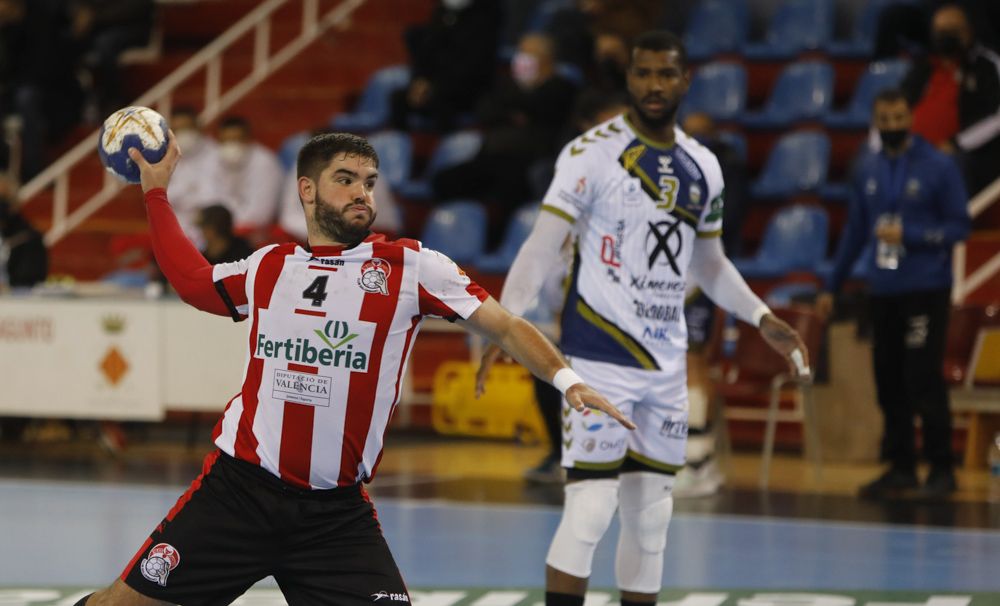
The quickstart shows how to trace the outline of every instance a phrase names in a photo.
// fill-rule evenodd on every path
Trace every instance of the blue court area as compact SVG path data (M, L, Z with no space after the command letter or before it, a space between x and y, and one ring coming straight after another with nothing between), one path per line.
M713 589L844 590L987 592L1000 591L1000 530L940 529L721 515L677 514L672 522L665 566L664 587ZM64 482L0 480L0 588L17 586L60 587L103 586L113 579L185 487L112 486ZM375 499L381 521L406 580L411 587L498 588L542 587L544 554L558 521L559 510L550 506L507 506L455 504L442 501ZM613 587L614 529L597 552L592 587Z

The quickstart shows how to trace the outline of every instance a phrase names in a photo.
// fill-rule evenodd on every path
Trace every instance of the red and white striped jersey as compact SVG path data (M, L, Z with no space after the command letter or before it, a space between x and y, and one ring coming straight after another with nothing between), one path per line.
M249 319L247 364L240 393L229 402L213 437L218 448L235 457L258 465L299 488L327 489L371 480L381 457L384 434L398 400L409 353L424 315L467 319L488 295L448 258L411 240L388 241L375 234L354 248L314 247L311 252L292 244L265 247L240 262L215 265L211 271L215 287L235 319Z

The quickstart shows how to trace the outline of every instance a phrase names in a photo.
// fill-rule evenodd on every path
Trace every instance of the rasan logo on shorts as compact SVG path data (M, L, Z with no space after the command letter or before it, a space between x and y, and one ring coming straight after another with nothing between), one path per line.
M356 343L370 343L374 328L372 323L355 321L354 324L337 319L326 322L322 330L316 328L313 332L318 338L318 342L306 337L278 340L270 339L264 331L258 333L254 357L265 359L282 360L301 364L348 369L352 372L367 372L369 352L364 348L355 348ZM368 339L358 339L363 333L368 333Z

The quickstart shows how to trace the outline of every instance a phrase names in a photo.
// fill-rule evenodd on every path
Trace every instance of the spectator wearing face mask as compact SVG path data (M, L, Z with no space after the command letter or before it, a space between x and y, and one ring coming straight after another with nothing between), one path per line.
M913 131L946 153L958 153L965 170L966 181L971 194L979 192L1000 174L1000 90L1000 56L978 44L966 13L958 5L947 5L934 12L931 31L931 53L912 67L901 86L913 107Z
M204 133L197 122L197 114L192 107L178 107L172 114L170 123L184 157L183 161L179 163L170 182L168 194L182 228L187 236L199 247L203 245L196 221L199 210L215 203L223 197L221 186L221 168L217 144L214 139Z
M438 173L433 182L436 198L441 201L459 198L471 198L483 200L491 206L492 223L500 232L511 210L530 199L531 193L527 176L529 170L536 162L547 159L556 153L560 133L570 113L576 91L573 84L556 73L552 39L543 34L528 34L521 39L510 66L510 75L499 82L495 90L487 95L479 110L480 121L485 129L482 148L472 160Z
M250 124L244 117L230 116L221 121L218 131L218 162L222 199L231 212L237 232L249 234L252 241L265 239L264 233L277 219L281 188L284 175L281 165L274 153L262 145L253 141Z

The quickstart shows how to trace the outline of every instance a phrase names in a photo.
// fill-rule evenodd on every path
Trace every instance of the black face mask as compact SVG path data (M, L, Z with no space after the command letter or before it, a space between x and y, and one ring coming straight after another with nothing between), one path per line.
M936 54L946 56L954 56L961 55L964 49L959 35L951 32L944 31L944 32L935 33L932 38L933 48Z
M878 130L882 142L883 148L892 151L900 149L905 142L909 134L909 130L905 129L899 129L895 130Z

